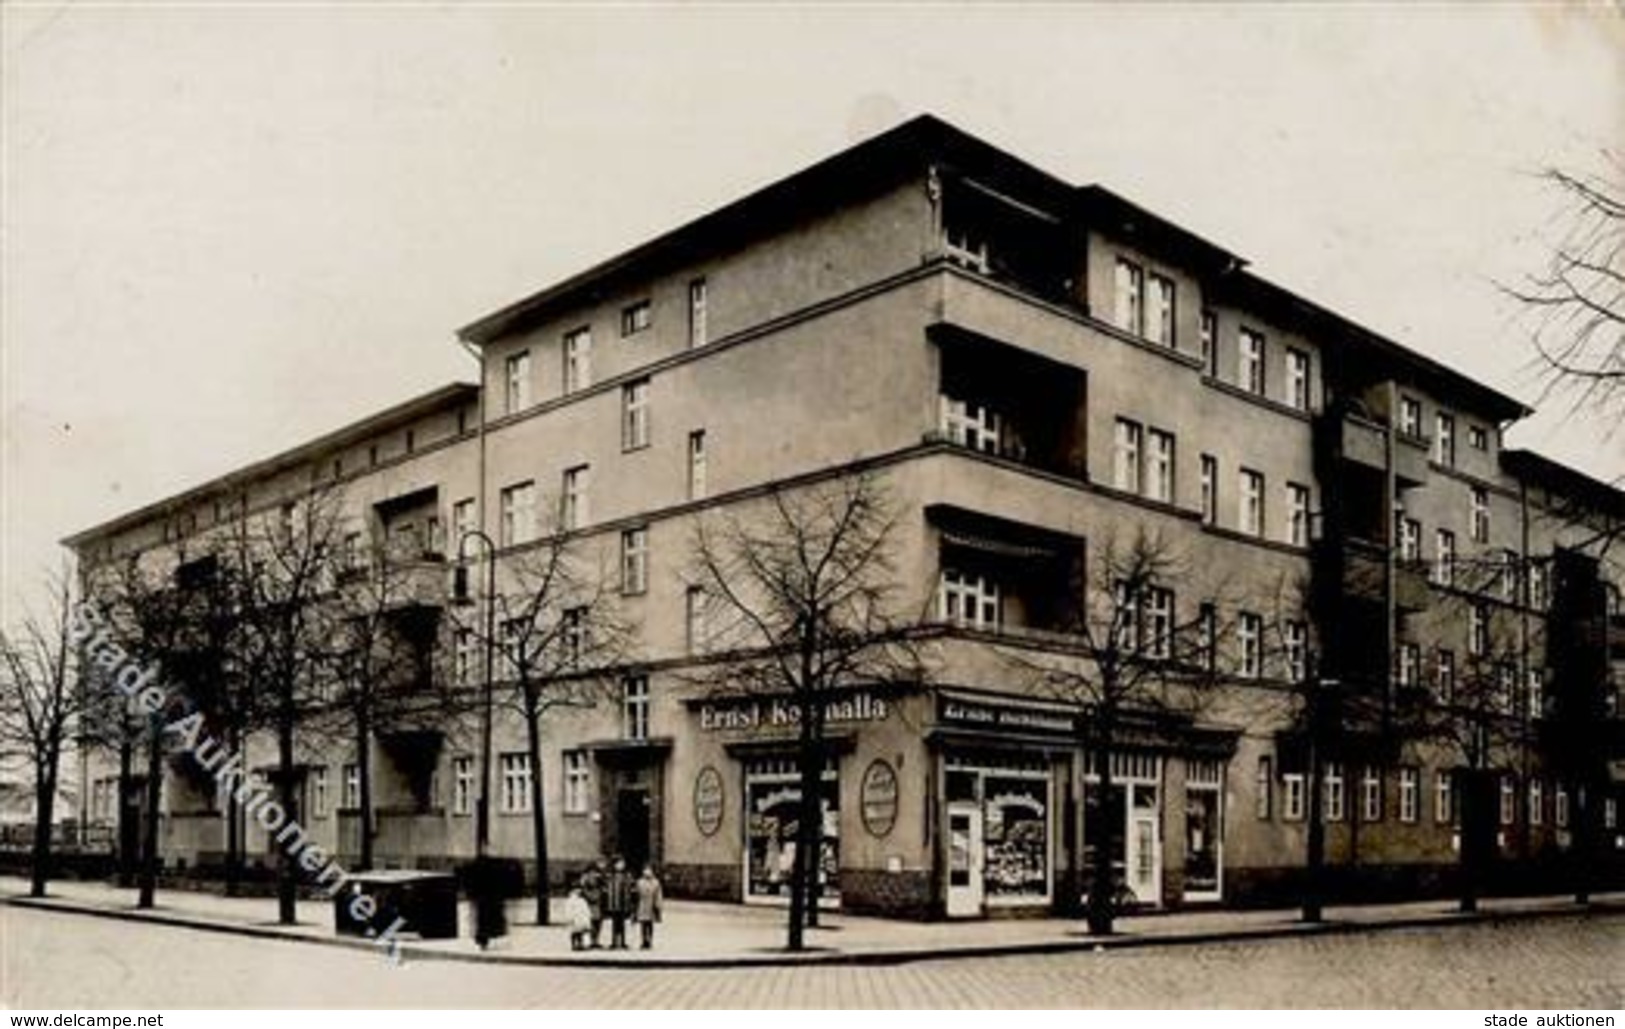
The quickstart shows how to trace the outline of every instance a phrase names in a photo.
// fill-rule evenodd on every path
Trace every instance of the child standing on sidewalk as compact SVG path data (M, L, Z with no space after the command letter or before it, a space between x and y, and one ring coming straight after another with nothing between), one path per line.
M571 888L565 903L564 913L570 934L571 950L578 951L588 949L591 943L592 931L592 914L591 907L578 884Z
M635 884L635 919L639 924L641 935L641 949L649 949L652 945L654 924L660 920L663 901L663 892L661 884L650 865L646 865Z

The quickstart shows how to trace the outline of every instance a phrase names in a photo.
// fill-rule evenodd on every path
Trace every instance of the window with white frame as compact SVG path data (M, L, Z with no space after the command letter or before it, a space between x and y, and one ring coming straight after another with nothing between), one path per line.
M628 595L645 593L648 585L648 528L644 525L625 530L621 534L621 592Z
M1399 421L1398 427L1401 434L1418 440L1422 435L1422 406L1419 400L1408 396L1402 396L1400 400Z
M1454 801L1454 780L1452 770L1440 769L1435 772L1435 798L1434 805L1435 821L1440 824L1450 824L1455 820Z
M1218 327L1217 316L1212 310L1204 309L1200 315L1200 355L1204 374L1211 377L1217 375L1218 369Z
M1297 546L1307 546L1309 542L1310 494L1308 486L1296 483L1288 483L1286 487L1287 501L1287 542Z
M319 765L312 770L312 796L313 816L319 818L326 818L329 813L329 798L328 767Z
M949 622L974 628L997 629L1002 623L1003 608L1001 587L988 576L951 569L943 569L939 593L939 617Z
M1255 780L1255 816L1261 820L1270 819L1272 812L1273 774L1273 762L1271 756L1263 755L1258 758Z
M1175 326L1175 286L1171 278L1152 272L1149 277L1149 310L1146 327L1148 336L1152 342L1171 348L1176 345Z
M1250 612L1241 612L1238 617L1238 638L1240 653L1239 675L1244 678L1258 678L1262 672L1262 619L1260 615Z
M1197 623L1197 636L1198 654L1202 667L1212 672L1217 666L1217 610L1212 602L1204 602L1199 607Z
M939 400L939 428L949 442L987 453L999 454L1004 452L1004 422L1000 415L986 404L940 395Z
M508 414L513 414L528 408L531 402L531 379L530 354L528 350L524 350L507 357L505 364L505 409Z
M1518 705L1516 668L1511 661L1502 661L1496 665L1496 699L1500 712L1507 715L1514 714Z
M1499 820L1502 825L1509 826L1515 822L1516 814L1516 801L1515 784L1511 775L1501 774L1499 781Z
M1554 807L1553 818L1555 826L1560 829L1567 829L1569 821L1569 795L1566 787L1559 783L1554 785Z
M641 379L624 385L622 389L622 450L629 451L644 448L650 444L650 403L649 399L650 383L648 379Z
M590 465L579 465L566 470L563 475L562 505L561 516L562 528L566 530L580 529L590 522L589 490L590 486Z
M649 738L650 720L650 700L649 681L647 675L633 675L623 679L622 686L623 737L633 740L645 740Z
M1529 826L1541 826L1544 821L1544 799L1543 782L1537 777L1531 777L1527 785L1528 794L1527 803L1527 818Z
M1453 416L1445 411L1436 412L1435 423L1435 437L1433 443L1433 457L1436 462L1447 467L1455 466L1455 424Z
M1399 645L1397 652L1397 682L1400 687L1412 687L1418 685L1420 668L1420 651L1418 643L1404 642Z
M704 653L711 646L710 633L710 598L706 589L699 585L690 585L685 592L685 618L687 641L689 652L693 654Z
M564 362L563 383L564 393L569 394L588 388L592 382L591 356L592 340L590 328L582 327L565 334L563 344Z
M1605 829L1613 830L1618 827L1618 806L1616 798L1610 797L1604 799L1603 818Z
M1303 821L1305 810L1305 776L1301 773L1285 773L1282 777L1282 819L1288 821Z
M1515 602L1518 598L1519 571L1521 562L1518 551L1507 549L1502 551L1498 581L1498 587L1501 599L1508 602Z
M591 772L588 753L583 750L568 750L563 752L563 810L565 814L579 815L589 813L591 809Z
M1288 620L1284 626L1285 655L1288 674L1291 681L1297 683L1305 681L1307 674L1307 625L1304 621Z
M705 429L689 432L687 451L687 479L689 500L701 499L707 496L707 441Z
M454 630L453 663L453 677L455 685L462 687L471 685L475 680L474 670L475 644L472 629L460 627Z
M1265 478L1261 472L1243 468L1239 472L1239 530L1248 535L1259 537L1264 536L1265 516L1264 508Z
M1203 523L1209 525L1216 524L1218 505L1218 461L1213 455L1203 454L1200 459L1201 501L1201 515Z
M1383 820L1383 782L1381 770L1377 767L1368 765L1363 769L1361 781L1361 820L1367 823L1373 823Z
M535 486L533 481L526 481L503 488L499 496L500 512L499 541L504 547L526 542L533 538L536 530L535 505Z
M1468 649L1471 656L1482 657L1488 654L1490 641L1489 622L1489 615L1487 607L1479 602L1468 607Z
M1441 528L1436 530L1435 542L1434 582L1445 587L1455 585L1456 537L1453 531Z
M1144 333L1144 273L1140 266L1124 258L1118 258L1115 265L1114 286L1114 320L1118 328L1138 336Z
M1419 520L1408 518L1401 518L1399 523L1400 533L1400 560L1413 564L1421 559L1422 526Z
M706 278L697 278L689 282L688 293L689 307L688 342L690 347L704 346L708 341L708 284Z
M1399 770L1399 818L1401 822L1414 823L1419 819L1419 771L1413 767L1404 767Z
M1152 658L1165 659L1172 656L1175 621L1175 595L1172 589L1150 585L1145 591L1144 613L1145 629L1144 650L1146 655Z
M452 509L452 528L455 535L454 547L460 546L465 535L476 528L476 515L475 502L473 498L464 498L454 502Z
M1550 605L1550 574L1548 565L1543 560L1535 559L1530 562L1528 570L1529 586L1529 605L1542 611Z
M500 810L506 814L528 814L532 808L532 767L529 753L521 752L500 754Z
M1262 333L1243 326L1238 332L1239 356L1238 377L1240 386L1249 392L1262 396L1266 391L1265 366L1265 339Z
M354 810L359 808L361 804L360 786L361 782L359 765L354 763L344 763L341 770L342 778L342 786L341 807L348 810Z
M1488 438L1486 429L1480 425L1468 424L1468 444L1473 450L1485 451L1488 447Z
M652 309L650 301L646 299L638 301L623 308L621 314L621 336L626 337L640 333L649 329L652 323Z
M1289 348L1286 355L1287 373L1287 404L1300 411L1308 411L1310 404L1309 386L1310 368L1310 359L1308 353L1296 348Z
M591 631L587 606L575 606L563 610L560 614L562 656L565 666L571 668L578 667L589 654L592 646Z
M1532 720L1544 718L1545 695L1544 690L1544 674L1541 668L1527 668L1526 673L1526 702L1528 718Z
M1174 498L1175 454L1175 438L1173 434L1152 428L1147 433L1146 494L1150 499L1165 502L1172 502Z
M1447 704L1453 701L1455 694L1456 664L1454 651L1449 649L1440 649L1436 654L1435 675L1435 698L1438 702Z
M1341 822L1345 817L1346 792L1343 765L1336 763L1328 763L1325 768L1322 781L1323 789L1323 818L1329 822Z
M1488 492L1484 487L1472 487L1470 495L1470 536L1476 542L1488 542L1490 534L1490 522Z
M472 814L474 798L474 758L469 755L459 755L452 758L452 776L453 780L452 801L452 814L459 816Z
M1139 423L1119 417L1116 421L1114 443L1114 486L1123 491L1138 494L1141 490L1141 478L1143 447L1143 428Z
M521 666L529 664L529 656L525 652L530 642L530 624L527 618L515 617L503 621L500 626L500 630L503 673L511 678L518 677Z

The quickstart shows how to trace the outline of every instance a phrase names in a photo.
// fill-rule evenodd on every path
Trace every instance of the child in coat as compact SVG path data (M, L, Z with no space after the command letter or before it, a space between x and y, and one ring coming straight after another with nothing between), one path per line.
M577 951L588 949L591 943L593 918L591 907L578 884L570 890L565 903L564 914L569 930L572 950Z

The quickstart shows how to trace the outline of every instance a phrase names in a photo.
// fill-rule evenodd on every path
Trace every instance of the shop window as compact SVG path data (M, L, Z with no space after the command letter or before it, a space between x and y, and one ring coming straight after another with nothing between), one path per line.
M749 763L745 770L745 810L747 857L746 899L789 898L801 809L801 784L795 761L788 759L771 759ZM820 901L837 901L839 894L839 785L836 767L830 762L822 773L820 805L821 846L816 868L816 886Z
M1194 761L1187 764L1185 896L1189 899L1217 898L1220 893L1222 813L1223 765L1216 761Z
M967 860L949 864L963 877L978 867L981 872L980 893L988 905L1048 902L1051 895L1051 847L1052 833L1051 775L1047 764L1041 761L1002 761L989 758L957 758L948 758L947 799L951 807L974 806L982 815L973 828L950 841L950 847L958 846Z

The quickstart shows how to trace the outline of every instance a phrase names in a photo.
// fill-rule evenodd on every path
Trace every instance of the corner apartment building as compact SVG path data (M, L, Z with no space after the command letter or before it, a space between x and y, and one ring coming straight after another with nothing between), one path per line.
M1625 569L1601 542L1625 520L1621 492L1500 440L1524 405L1251 273L1242 258L1097 186L1073 186L928 116L910 122L472 323L460 335L480 355L480 384L446 388L67 540L86 568L174 551L237 506L270 517L317 481L338 483L358 531L414 540L422 610L450 618L449 570L463 531L483 527L512 561L557 523L605 556L640 632L619 703L549 717L541 769L528 766L520 725L499 719L493 771L493 852L530 858L529 781L545 777L554 880L603 853L657 861L674 893L767 904L781 901L797 796L788 719L768 700L728 698L726 671L703 654L703 607L687 575L696 520L749 509L764 496L860 470L877 480L900 511L895 573L935 640L929 683L858 690L828 710L833 754L824 785L823 901L851 910L940 918L1071 909L1078 901L1093 817L1120 819L1114 857L1136 902L1151 907L1282 898L1302 874L1309 795L1297 722L1301 681L1312 674L1391 707L1418 689L1444 705L1486 666L1508 692L1495 717L1533 728L1559 690L1544 646L1560 577L1589 599L1603 628L1585 643L1625 658L1619 595ZM1039 693L1003 655L1054 645L1077 573L1144 530L1178 556L1183 573L1145 603L1151 625L1186 624L1208 603L1235 629L1214 647L1220 699L1188 719L1146 719L1112 758L1115 796L1099 803L1095 762L1078 744L1090 712ZM1322 794L1330 861L1355 881L1402 893L1444 888L1460 844L1457 755L1435 741L1402 746L1353 724L1326 766ZM445 867L472 855L476 749L469 725L382 733L372 752L378 861L389 866ZM1508 868L1535 868L1571 846L1575 803L1532 731L1487 759L1503 776L1501 853ZM302 741L304 822L339 856L355 854L354 755L342 746ZM218 867L225 827L214 797L172 772L161 812L165 859L178 868ZM134 823L143 813L119 802L107 755L88 754L83 771L88 821ZM1617 833L1618 782L1597 815ZM269 852L250 824L249 850Z

